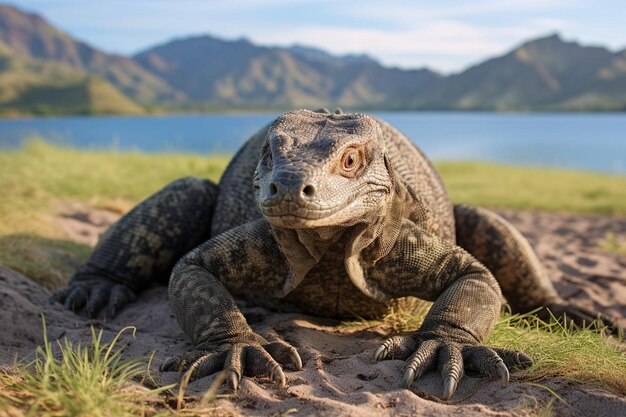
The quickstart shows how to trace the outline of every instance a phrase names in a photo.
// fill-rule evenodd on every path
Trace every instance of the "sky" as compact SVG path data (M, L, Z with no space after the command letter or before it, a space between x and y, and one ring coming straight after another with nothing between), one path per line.
M626 49L626 2L622 0L433 0L419 1L397 0L378 1L338 0L10 0L13 5L39 14L73 36L105 51L131 54L171 39L200 34L208 34L227 39L247 38L256 44L285 46L299 44L320 48L335 54L368 54L388 66L407 68L427 67L446 73L458 72L487 58L502 54L527 40L558 32L566 40L588 45L602 45L614 50Z

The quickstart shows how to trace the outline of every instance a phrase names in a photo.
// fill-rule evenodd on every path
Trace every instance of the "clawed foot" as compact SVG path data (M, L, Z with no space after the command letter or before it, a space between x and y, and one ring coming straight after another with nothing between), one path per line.
M619 325L610 318L599 313L594 313L571 303L563 302L550 304L535 313L542 321L549 322L553 318L563 321L565 317L568 325L573 325L577 327L587 327L594 323L600 323L608 334L616 335L620 335Z
M399 359L406 360L403 384L405 388L409 387L426 372L433 369L437 369L441 375L444 387L442 398L446 400L450 398L456 390L458 384L466 371L481 375L500 379L504 388L509 382L509 371L527 368L532 365L532 359L526 355L520 352L471 344L467 344L450 341L438 337L426 338L415 335L395 336L387 339L374 353L374 362L386 359Z
M204 377L223 370L227 372L226 381L233 390L237 390L243 375L250 376L267 376L281 387L285 386L285 377L282 366L294 370L302 370L302 361L296 349L285 342L277 341L263 344L253 341L251 342L238 342L231 344L223 350L195 350L166 360L161 366L160 371L191 372L190 381Z
M62 303L67 310L78 312L84 308L89 318L95 318L99 311L106 307L106 317L112 318L127 304L136 298L135 293L127 287L102 278L93 278L93 279L77 281L71 281L68 286L53 293L50 299L51 303L57 302Z

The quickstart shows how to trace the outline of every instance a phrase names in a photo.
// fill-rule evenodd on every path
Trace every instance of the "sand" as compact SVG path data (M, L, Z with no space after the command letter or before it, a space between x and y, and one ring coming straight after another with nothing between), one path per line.
M304 363L304 370L286 373L287 386L281 389L264 378L244 378L238 393L230 399L217 399L215 406L225 415L278 415L297 409L296 415L405 416L502 416L525 415L539 404L549 402L552 397L547 390L527 383L512 382L503 390L497 382L479 378L465 378L449 402L436 400L442 389L438 374L428 374L411 390L400 389L403 362L396 360L372 364L371 354L385 336L376 330L360 331L337 326L336 322L298 314L279 314L241 302L242 309L252 327L261 334L274 332L298 348ZM614 317L626 318L626 257L599 250L598 245L610 230L617 236L626 236L626 218L552 214L524 211L499 211L529 238L550 273L560 294L567 299ZM32 359L35 347L42 343L40 313L45 314L50 340L68 337L72 341L89 342L91 322L47 302L47 291L23 275L0 267L0 365L10 365L15 358ZM155 367L167 357L192 348L168 310L165 287L154 287L142 293L137 301L123 310L113 321L94 321L110 340L123 326L134 325L137 329L135 337L124 335L126 357L146 357L155 352ZM555 401L552 408L553 415L572 416L626 416L626 398L555 378L539 381L560 395L566 402ZM98 235L116 216L111 213L75 206L69 207L58 221L69 238L94 245ZM212 376L190 383L188 395L201 395L216 377ZM174 372L155 373L162 383L177 382L182 375ZM229 393L224 387L220 393Z

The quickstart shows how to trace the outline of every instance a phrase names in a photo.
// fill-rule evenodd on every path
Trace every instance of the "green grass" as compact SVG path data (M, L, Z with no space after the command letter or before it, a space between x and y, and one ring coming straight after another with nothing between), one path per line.
M10 369L0 369L0 416L21 417L39 416L46 417L119 417L142 416L160 417L181 416L224 416L229 414L221 411L214 400L231 396L216 394L225 379L224 373L217 378L200 399L191 399L183 395L191 373L187 372L177 389L176 384L162 386L151 375L151 358L122 359L125 344L119 342L123 333L132 332L133 338L136 329L132 327L123 328L110 342L103 342L103 331L91 328L91 342L88 346L66 340L56 342L56 347L48 340L45 323L43 319L44 344L36 350L36 359L30 363L18 363Z
M0 187L3 197L0 202L0 235L12 233L35 233L49 237L57 237L53 225L46 216L55 212L54 204L60 201L85 201L99 207L119 208L123 211L176 178L192 175L218 180L229 159L223 156L208 157L176 154L154 155L131 152L125 153L110 151L82 151L52 146L40 140L30 141L21 151L0 151Z
M150 378L149 367L144 360L137 359L123 360L122 355L123 346L118 343L121 334L134 328L126 328L120 331L109 344L102 341L102 330L96 332L92 327L92 340L90 345L85 346L67 341L58 342L58 355L55 355L53 346L47 338L44 322L44 345L38 349L34 362L24 365L18 365L13 372L0 371L0 408L8 411L10 416L87 416L94 417L152 415L165 410L163 399L157 395L173 387L167 386L155 389L147 389L143 383L146 378Z
M0 235L0 264L28 276L49 290L55 289L64 285L75 268L86 260L91 250L88 246L60 239L52 239L30 234Z
M535 364L527 371L513 374L512 380L527 381L537 381L546 377L556 377L611 391L622 396L626 395L626 346L606 337L598 328L592 325L584 329L575 329L554 321L548 324L529 314L523 315L505 315L500 321L485 343L491 346L500 347L524 352L533 358Z
M446 162L437 164L452 198L456 202L488 207L543 210L548 211L593 214L626 215L626 176L618 176L586 172L510 166L488 163L466 162Z

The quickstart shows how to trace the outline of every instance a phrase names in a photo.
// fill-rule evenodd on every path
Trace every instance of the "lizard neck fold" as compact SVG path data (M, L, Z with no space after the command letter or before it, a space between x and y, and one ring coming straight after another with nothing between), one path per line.
M367 278L366 271L375 265L377 261L389 254L398 238L408 202L411 197L405 185L394 173L388 160L384 159L393 184L392 192L388 195L386 202L377 213L373 213L368 222L356 224L345 248L345 258L344 262L346 271L352 282L362 293L378 301L385 301L390 299L389 295L385 293L375 281Z

